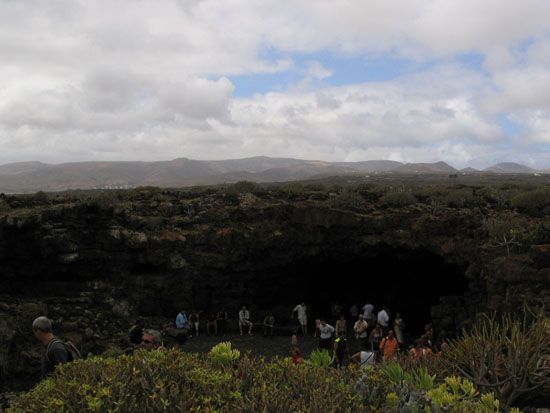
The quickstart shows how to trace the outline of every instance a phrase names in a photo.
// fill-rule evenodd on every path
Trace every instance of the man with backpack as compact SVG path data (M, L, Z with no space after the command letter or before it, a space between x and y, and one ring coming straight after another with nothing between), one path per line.
M52 330L52 322L46 317L42 316L34 319L32 326L33 332L38 341L44 345L44 352L42 356L41 367L41 377L44 378L51 374L55 369L57 365L72 361L80 356L77 350L72 343L66 343L54 336Z

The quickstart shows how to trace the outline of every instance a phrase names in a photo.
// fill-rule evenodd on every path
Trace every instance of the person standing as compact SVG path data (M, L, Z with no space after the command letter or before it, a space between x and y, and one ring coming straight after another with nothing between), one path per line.
M400 314L401 313L396 313L396 317L394 321L394 329L396 338L399 344L402 345L404 344L404 334L405 324Z
M391 360L395 358L397 354L399 347L398 341L395 337L393 330L389 330L388 334L380 343L380 349L383 354L384 360Z
M379 344L383 336L383 332L380 326L376 325L372 331L370 332L369 339L371 351L378 351L379 347Z
M36 338L44 347L41 362L41 378L44 379L52 373L58 365L69 362L69 354L63 342L55 337L52 331L52 322L46 317L42 316L35 319L32 324L32 329Z
M335 366L338 368L343 367L345 357L349 352L347 340L345 336L345 332L339 336L335 340L333 349L335 361Z
M251 335L253 325L251 321L250 320L250 313L244 305L241 310L239 312L239 325L240 335L243 335L243 327L248 327L248 334Z
M368 347L368 323L364 320L363 315L364 314L359 314L358 319L355 323L353 328L356 339L359 339L361 342L362 348L367 349Z
M377 322L380 327L381 327L385 335L388 331L389 327L389 315L386 308L384 306L378 313L377 318Z
M366 322L370 325L374 326L374 319L375 321L374 312L374 305L371 304L367 302L363 307L363 317Z
M326 323L326 320L322 319L320 321L319 330L320 334L319 347L321 349L325 349L329 351L331 350L331 346L332 336L335 331L334 327Z
M335 326L336 332L336 336L341 337L343 334L344 338L347 334L347 324L343 314L342 314L338 320L336 322Z
M302 331L302 333L305 337L307 334L307 307L305 303L306 302L301 302L301 303L295 306L292 312L292 316L295 314L297 314L298 321Z

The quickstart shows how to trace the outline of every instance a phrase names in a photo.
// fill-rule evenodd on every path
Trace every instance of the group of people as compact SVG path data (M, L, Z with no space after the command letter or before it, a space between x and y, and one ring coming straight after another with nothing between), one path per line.
M375 306L367 302L361 309L357 304L350 308L350 315L356 320L352 326L348 324L341 305L333 305L332 312L335 321L333 327L325 318L316 319L313 336L319 338L318 347L333 353L336 366L343 366L347 356L350 363L354 363L364 366L374 364L378 359L390 360L396 357L398 352L406 349L405 322L398 312L393 320L390 311L385 306L375 313ZM32 326L35 337L43 344L45 349L42 359L42 373L43 377L52 372L56 365L70 361L79 355L75 347L53 336L51 321L45 317L37 317ZM163 335L159 330L144 328L143 319L138 318L129 331L130 342L146 349L158 349L163 347ZM308 308L305 302L301 302L291 309L290 317L296 321L291 348L291 355L294 363L299 363L302 359L297 337L300 332L304 336L308 336ZM190 337L199 335L201 319L196 311L188 313L182 309L175 318L176 340L183 343ZM422 358L434 353L434 334L432 324L427 324L423 335L415 341L409 352L412 358ZM206 334L223 335L228 331L228 314L223 310L208 314L204 320ZM239 333L251 335L254 327L250 312L245 305L238 312ZM270 336L274 335L275 319L274 314L268 311L263 320L263 335ZM348 342L348 337L353 337L360 347L360 351L350 354ZM444 351L445 345L443 342L439 351Z
M352 335L359 344L361 350L351 355L348 346L348 339L349 333L347 321L340 305L333 305L333 310L336 306L336 311L333 311L333 316L337 317L333 326L327 323L325 319L316 319L316 335L319 334L319 348L333 352L336 367L342 365L347 354L351 363L356 363L363 366L373 364L379 359L390 360L395 359L400 351L406 351L407 347L405 331L405 323L400 313L397 313L392 323L391 313L387 307L382 307L377 313L373 304L368 303L361 307L355 303L350 309L350 315L356 320L351 330ZM417 359L434 354L434 338L433 325L430 323L425 325L425 331L419 338L415 340L414 344L409 350L410 356ZM442 343L439 351L444 351L446 343Z
M180 331L179 335L183 338L187 338L199 335L201 318L198 312L193 311L188 314L184 309L177 314L175 321L176 328ZM205 320L206 326L206 335L224 335L227 331L227 324L228 316L227 312L219 310L221 311L208 313Z

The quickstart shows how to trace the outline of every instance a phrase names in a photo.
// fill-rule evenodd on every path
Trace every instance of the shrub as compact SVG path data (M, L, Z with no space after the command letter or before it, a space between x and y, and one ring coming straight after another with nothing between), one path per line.
M506 315L500 321L494 317L483 316L470 331L464 331L462 338L450 341L442 359L450 373L458 374L472 381L483 392L492 391L505 406L512 406L521 397L525 398L534 397L550 380L548 365L550 361L550 328L542 310L534 313L524 309L521 315Z
M260 190L260 186L257 183L249 181L240 181L231 185L227 188L227 192L231 194L254 193Z
M513 198L511 203L513 207L532 216L539 217L550 214L550 188L539 188L518 195Z
M234 362L239 359L240 355L239 350L232 348L231 342L223 342L214 346L209 353L211 358L222 365L228 365Z
M509 256L513 249L526 250L540 238L539 230L539 226L527 220L526 218L510 212L504 214L484 219L482 224L484 229L489 235L493 247L504 248Z
M406 372L397 364L389 364L381 369L334 369L325 367L331 359L327 352L316 352L312 360L321 359L322 363L312 362L292 365L289 359L275 358L268 362L262 358L239 357L228 342L214 347L208 356L185 353L179 350L139 351L132 355L125 355L118 358L92 358L76 361L59 367L53 376L41 382L29 392L18 397L12 404L10 412L151 412L170 411L203 412L224 411L251 412L344 412L367 411L371 412L412 411L438 412L443 411L463 412L468 411L497 412L498 404L491 395L480 396L470 381L459 378L447 379L442 385L435 387L433 375L422 369Z
M330 206L334 208L349 209L361 209L365 207L366 203L362 196L355 192L350 190L346 190L332 198L329 202Z
M334 357L328 351L324 349L318 349L320 350L315 350L311 352L309 361L313 365L319 367L327 367L331 365L334 361Z
M458 190L453 190L443 197L442 201L449 207L454 208L458 208L471 207L478 206L482 204L483 199L479 197L479 198L473 195L471 189L465 188Z
M388 192L382 196L379 200L380 205L384 207L389 207L398 208L408 206L417 202L415 197L411 193L407 192Z

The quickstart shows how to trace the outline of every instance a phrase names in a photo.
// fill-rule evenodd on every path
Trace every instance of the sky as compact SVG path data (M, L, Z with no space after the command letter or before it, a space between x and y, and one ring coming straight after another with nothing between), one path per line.
M550 168L550 1L544 0L189 0L84 0L0 0L0 163L36 160L51 163L98 160L166 160L182 157L197 159L227 159L261 155L337 161L387 159L405 162L445 161L456 167L486 167L498 162L513 161L535 168Z

